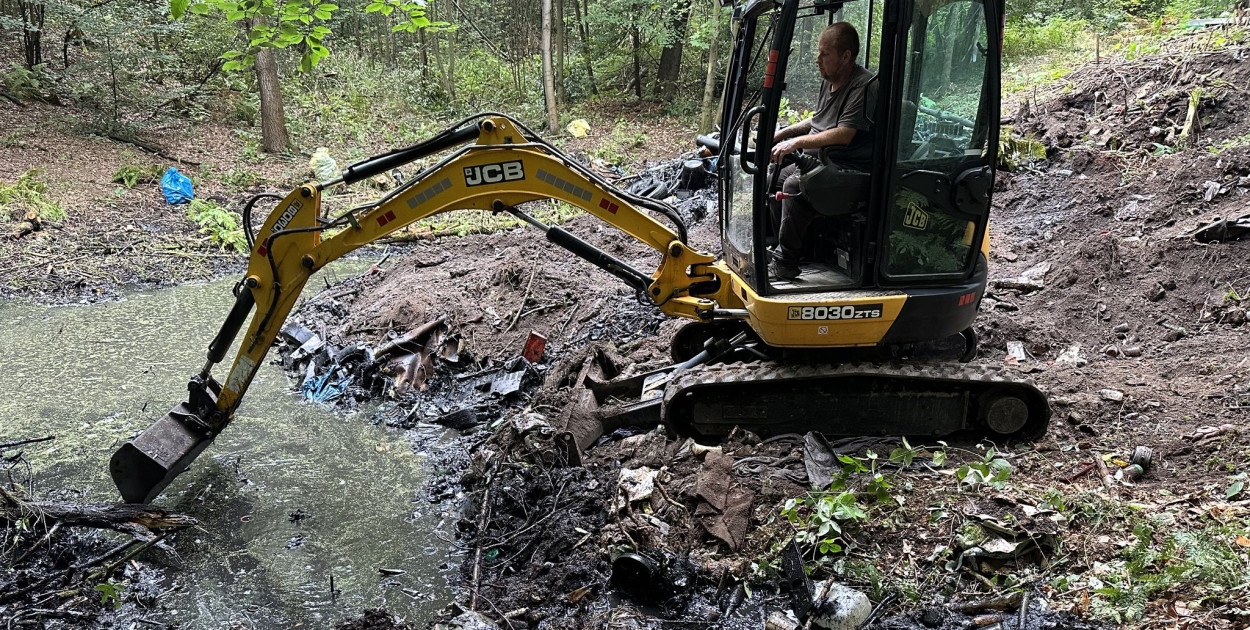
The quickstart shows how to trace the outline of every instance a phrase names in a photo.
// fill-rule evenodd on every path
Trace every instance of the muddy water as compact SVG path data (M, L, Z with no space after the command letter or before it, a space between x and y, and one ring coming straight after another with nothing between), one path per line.
M436 536L440 521L436 508L414 494L430 472L405 435L371 425L363 417L343 417L300 400L277 365L264 366L231 425L155 502L200 519L204 530L180 532L170 542L177 555L154 550L147 560L171 568L157 608L138 615L153 621L178 621L188 628L330 626L332 621L382 605L416 623L423 622L450 599L439 565L449 562L445 545ZM231 304L230 279L206 285L137 293L118 303L67 307L0 304L0 440L56 435L56 440L24 448L34 467L36 492L46 495L65 488L82 490L66 498L91 502L117 501L106 465L115 448L184 398L187 378L203 364L205 348ZM318 276L344 276L356 271L350 263ZM404 569L408 573L389 578L378 573L380 568ZM297 511L310 517L292 520Z

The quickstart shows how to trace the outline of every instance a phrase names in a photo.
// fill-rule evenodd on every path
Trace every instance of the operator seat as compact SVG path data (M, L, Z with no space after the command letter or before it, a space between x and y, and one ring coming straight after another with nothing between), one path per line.
M861 212L866 212L868 208L871 180L871 174L847 164L868 167L871 163L871 157L868 162L840 159L841 154L848 152L848 148L834 145L822 148L820 154L822 168L803 177L802 184L805 196L819 215L830 217L842 217ZM865 96L865 116L869 123L869 129L861 131L869 140L870 145L875 138L878 89L877 76L875 75L869 80Z

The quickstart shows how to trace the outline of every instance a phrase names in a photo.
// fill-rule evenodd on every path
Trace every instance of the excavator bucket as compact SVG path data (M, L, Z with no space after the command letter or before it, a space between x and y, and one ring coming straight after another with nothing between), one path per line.
M150 503L178 475L185 470L212 441L215 433L207 429L193 410L191 402L184 402L177 406L132 440L126 443L113 454L110 463L110 473L125 502L130 503ZM210 388L203 391L215 405L216 393Z

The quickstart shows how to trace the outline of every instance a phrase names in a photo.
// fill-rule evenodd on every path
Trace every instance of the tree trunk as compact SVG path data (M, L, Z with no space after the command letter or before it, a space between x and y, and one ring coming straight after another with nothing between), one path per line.
M455 101L455 59L456 55L455 44L455 37L456 31L452 30L447 32L447 40L448 46L447 55L448 59L446 77L446 87L450 101Z
M422 68L422 75L425 79L429 77L429 64L428 41L425 33L425 29L420 29L418 34L420 57Z
M642 98L641 70L640 57L640 36L638 27L634 26L631 30L632 60L633 66L633 86L635 95L638 99Z
M681 4L673 7L673 19L669 26L672 38L662 50L656 79L655 97L663 101L669 101L674 97L676 90L676 81L679 75L682 56L692 8L691 0L682 0Z
M289 142L285 121L284 108L277 69L277 62L272 49L262 48L257 52L254 66L258 82L261 111L262 143L265 151L269 153L281 153L287 149Z
M554 76L557 100L558 105L562 107L567 101L564 82L565 74L565 53L566 41L564 17L564 0L553 0L554 18L553 22L554 34Z
M22 26L23 44L27 68L32 69L43 62L42 56L41 39L44 24L45 6L40 2L28 2L24 0L19 0L18 5L22 20Z
M717 0L713 0L711 21L713 25L713 31L709 43L707 71L701 107L700 121L698 129L700 133L707 133L713 130L720 112L714 110L716 86L719 74L717 70L719 50L718 51L722 28L720 22L720 8ZM814 21L809 19L803 22L810 22Z
M552 33L553 11L553 0L542 0L542 26L541 47L543 81L547 114L548 130L553 133L558 129L558 114L555 91L552 53L553 41Z
M582 43L583 54L582 54L584 66L587 73L591 92L594 96L598 96L597 88L594 76L588 34L588 29L580 8L580 4L579 0L573 0L574 4L575 16L578 23L578 29Z

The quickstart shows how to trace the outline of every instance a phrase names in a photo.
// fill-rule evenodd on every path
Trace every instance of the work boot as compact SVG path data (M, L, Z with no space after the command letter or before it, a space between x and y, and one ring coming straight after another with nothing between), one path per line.
M769 277L785 280L796 280L801 274L801 270L799 266L794 264L782 261L774 258L769 265Z

